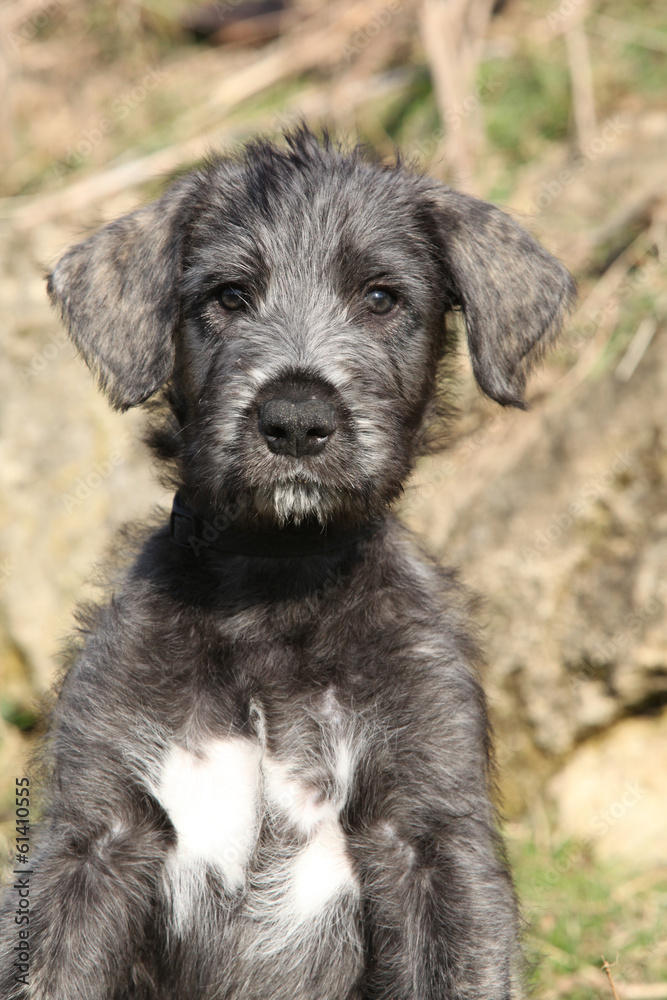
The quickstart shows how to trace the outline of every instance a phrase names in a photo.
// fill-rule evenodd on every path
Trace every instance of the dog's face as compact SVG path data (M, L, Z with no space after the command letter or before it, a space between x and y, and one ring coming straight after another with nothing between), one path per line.
M362 520L392 500L409 470L433 386L442 334L445 289L423 224L416 216L413 192L402 173L383 173L359 162L354 170L327 170L315 160L280 172L270 158L250 158L244 171L231 173L225 162L212 169L207 182L206 199L194 217L188 235L183 286L183 323L177 351L176 386L184 407L183 464L192 483L210 485L208 500L238 498L264 520L304 518Z
M288 137L287 151L262 143L249 147L240 159L221 159L177 182L158 202L110 225L66 254L49 278L50 293L60 304L74 340L118 408L137 405L166 385L176 421L169 443L190 499L201 508L236 511L245 521L270 524L308 519L354 523L378 514L397 496L431 420L438 368L446 344L444 314L456 304L464 310L475 374L485 392L502 403L520 405L528 365L557 333L574 288L566 270L499 210L405 170L368 164L358 152L344 154L303 131Z

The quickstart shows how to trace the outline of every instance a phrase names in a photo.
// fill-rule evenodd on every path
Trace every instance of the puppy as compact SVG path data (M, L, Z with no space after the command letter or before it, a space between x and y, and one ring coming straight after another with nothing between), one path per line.
M467 598L453 574L430 560L390 512L415 461L442 420L443 372L454 350L446 314L462 310L476 380L500 404L522 407L526 372L558 333L575 289L565 269L502 211L400 166L383 166L301 129L286 135L282 148L261 140L177 180L158 201L108 225L64 255L49 278L49 290L77 347L116 409L152 402L151 442L178 491L171 518L146 535L106 604L88 612L50 722L47 815L30 877L29 938L18 938L16 895L9 889L2 935L2 997L39 1000L508 1000L522 992L516 904L489 795L490 737Z

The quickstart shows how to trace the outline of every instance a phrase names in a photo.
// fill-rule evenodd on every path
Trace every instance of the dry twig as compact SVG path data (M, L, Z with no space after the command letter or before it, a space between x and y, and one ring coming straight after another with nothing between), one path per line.
M420 16L422 40L430 66L441 118L445 128L444 153L456 181L468 180L472 174L475 158L482 141L481 117L475 83L482 46L493 7L493 0L423 0Z
M605 973L606 973L614 999L615 1000L620 1000L620 998L615 987L615 986L611 972L612 965L607 961L603 954L602 959L603 963L602 968ZM617 963L613 963L614 965Z
M578 149L586 149L595 135L597 129L591 62L587 36L582 24L584 9L578 8L581 12L574 22L569 25L565 32L565 37L571 81L573 109L577 136Z
M351 3L346 0L341 0L296 25L294 30L265 49L264 54L245 65L236 68L212 90L208 103L220 114L227 114L243 102L285 80L290 79L316 67L331 66L342 60L345 41L378 7L377 1L361 0ZM0 215L9 219L15 228L24 229L56 217L68 215L162 174L167 174L202 157L223 140L233 140L244 135L243 130L221 125L189 140L172 145L81 180L77 179L63 189L27 198L13 198L0 201Z
M657 319L650 316L644 318L639 325L633 337L615 371L615 377L618 381L625 382L629 381L639 364L655 335L658 325Z
M55 218L75 215L93 204L99 204L123 191L136 187L152 179L167 175L202 158L221 145L244 139L250 130L255 131L267 125L269 118L267 114L266 119L254 120L248 128L220 126L184 142L173 144L155 152L73 182L64 189L28 197L0 199L0 218L4 217L15 230L27 230ZM352 80L336 91L336 98L352 107L372 96L380 96L406 85L404 75L379 76L363 81ZM326 93L312 88L300 92L293 102L284 107L280 120L288 121L293 114L307 118L317 118L327 113L328 101Z

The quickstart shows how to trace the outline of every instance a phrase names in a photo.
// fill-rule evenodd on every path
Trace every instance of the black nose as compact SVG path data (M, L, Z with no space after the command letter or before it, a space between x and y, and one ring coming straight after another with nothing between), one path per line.
M275 398L264 403L259 410L259 427L271 452L297 457L321 453L335 429L335 409L332 403L321 399L294 400L287 398Z

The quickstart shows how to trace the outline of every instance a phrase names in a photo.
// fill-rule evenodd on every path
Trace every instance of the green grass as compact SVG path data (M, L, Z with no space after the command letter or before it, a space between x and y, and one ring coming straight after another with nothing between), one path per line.
M427 68L423 67L418 70L414 78L405 89L394 99L384 114L383 126L386 133L394 142L402 146L416 144L433 135L440 127L440 121L433 91L432 81Z
M638 872L627 865L597 862L588 844L562 840L556 847L540 846L524 829L510 838L510 849L518 890L528 927L526 944L529 960L534 964L534 995L562 996L570 1000L611 999L611 992L603 979L597 988L591 969L601 970L602 954L611 963L619 960L613 971L615 982L662 982L667 964L667 869Z
M38 716L34 708L14 699L3 697L0 700L0 717L23 732L29 732L34 729L38 721Z
M480 73L480 89L487 95L483 102L488 140L514 164L521 164L534 157L546 143L559 142L568 137L570 114L569 80L563 44L556 38L550 54L531 46L522 45L512 59L492 59L483 64Z

